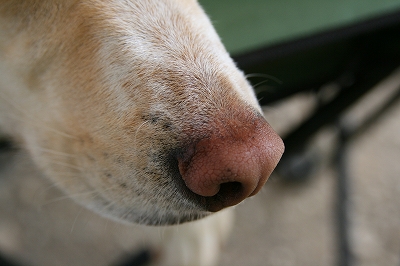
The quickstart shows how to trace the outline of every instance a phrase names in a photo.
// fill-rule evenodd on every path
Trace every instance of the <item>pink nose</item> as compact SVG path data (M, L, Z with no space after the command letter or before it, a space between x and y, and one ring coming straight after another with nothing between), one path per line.
M206 198L207 208L210 212L215 212L227 207L235 205L248 197L255 195L263 186L279 161L284 151L284 146L282 140L262 117L258 117L245 124L236 121L221 123L216 128L209 136L202 139L192 146L186 159L178 159L178 164L180 173L187 187L193 192Z

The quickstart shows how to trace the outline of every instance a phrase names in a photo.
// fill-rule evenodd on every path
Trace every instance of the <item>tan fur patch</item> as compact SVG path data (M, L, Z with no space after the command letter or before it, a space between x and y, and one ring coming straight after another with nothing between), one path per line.
M201 218L209 214L205 205L206 200L188 189L183 181L178 167L177 156L194 143L219 131L222 135L224 125L238 132L245 129L255 116L260 119L260 109L251 87L229 57L205 14L195 1L188 0L110 1L22 1L3 1L0 5L0 124L4 131L20 139L38 164L51 179L80 202L101 213L116 219L149 224L172 224ZM274 151L279 158L284 146L278 143Z

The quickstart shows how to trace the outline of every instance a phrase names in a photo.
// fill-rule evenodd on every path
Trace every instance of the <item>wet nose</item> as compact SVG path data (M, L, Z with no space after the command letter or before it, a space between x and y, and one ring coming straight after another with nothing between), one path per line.
M246 123L228 122L223 123L215 127L214 131L208 136L188 145L186 155L178 159L178 165L180 173L187 187L196 194L205 197L207 204L207 209L213 213L227 207L235 205L239 203L248 197L255 195L260 190L267 180L279 161L284 151L284 146L281 139L270 126L263 117L257 117L256 119L252 119Z

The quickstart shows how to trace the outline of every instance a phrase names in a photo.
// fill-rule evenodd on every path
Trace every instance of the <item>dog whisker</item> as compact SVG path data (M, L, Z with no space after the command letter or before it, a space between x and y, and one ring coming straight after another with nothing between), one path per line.
M77 155L64 152L50 149L39 147L35 148L43 152L48 153L52 155L62 156L66 157L75 158L79 158L79 156L77 156Z
M76 165L60 161L53 161L47 160L47 163L56 165L61 166L63 166L67 168L77 170L79 171L86 170L82 167L80 167Z
M266 81L273 81L278 84L282 84L283 82L277 78L273 76L267 74L259 73L253 73L249 74L246 74L245 77L248 78L254 78L252 77L260 78L264 78L268 80Z
M105 192L109 190L116 189L114 188L118 186L116 185L115 185L101 191L97 190L88 191L77 193L65 195L52 199L43 203L43 206L47 205L64 200L66 200L72 198L78 198L84 196L90 196L101 195Z
M41 129L45 128L47 130L65 137L67 138L74 139L78 139L78 138L67 133L54 128L50 126L45 122L39 119L35 116L31 114L26 110L13 101L8 97L6 97L4 93L0 93L0 97L4 102L9 104L13 109L22 114L22 116L18 116L18 115L12 112L6 113L9 117L30 125L34 127L40 127Z
M141 124L139 125L135 132L134 139L134 148L136 151L137 147L137 143L138 139L137 141L137 136L142 126L143 126L148 123L150 122L146 120L147 121L145 121Z
M85 191L87 192L77 193L76 193L72 195L66 195L49 200L43 203L42 206L44 206L61 201L66 200L68 200L75 197L83 196L92 195L99 192L95 191Z
M258 83L257 83L254 85L253 86L256 91L257 91L257 88L264 84L268 83L269 81L270 80L265 80L263 81L262 81ZM272 90L272 87L271 88Z
M73 222L70 230L70 234L72 234L74 229L79 216L82 212L84 209L83 205L82 207L81 205L80 209Z

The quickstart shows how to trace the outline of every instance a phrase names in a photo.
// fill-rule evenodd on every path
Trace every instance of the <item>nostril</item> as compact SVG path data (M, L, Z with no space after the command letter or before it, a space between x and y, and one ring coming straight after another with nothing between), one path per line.
M227 182L229 183L224 183L220 185L220 189L219 192L213 197L217 197L225 201L229 201L234 200L241 197L240 196L243 194L243 185L239 182Z
M217 194L211 197L207 197L207 209L212 212L215 212L229 206L232 206L242 201L245 196L245 190L243 185L239 182L228 182L220 185L219 190Z

